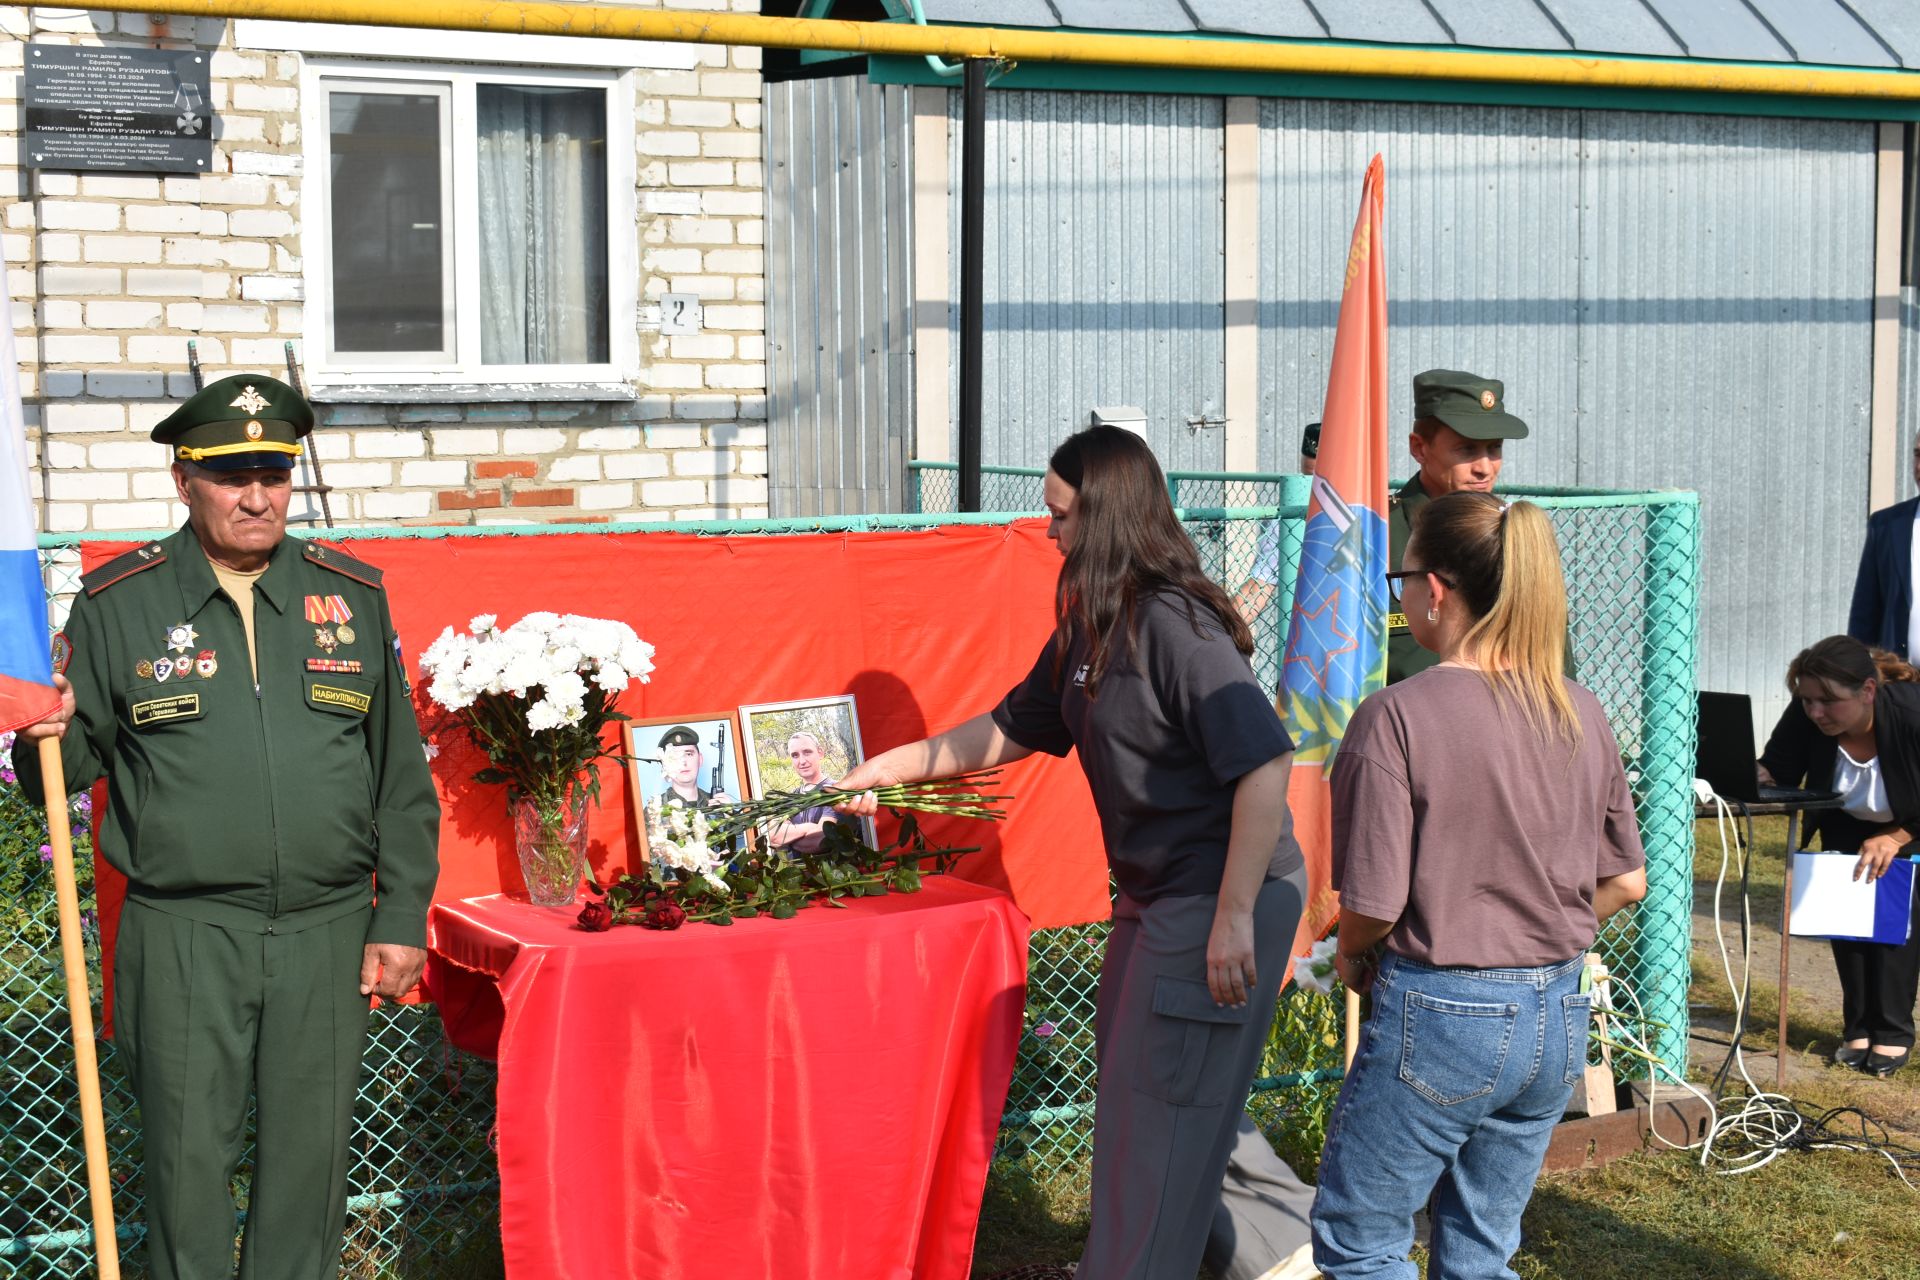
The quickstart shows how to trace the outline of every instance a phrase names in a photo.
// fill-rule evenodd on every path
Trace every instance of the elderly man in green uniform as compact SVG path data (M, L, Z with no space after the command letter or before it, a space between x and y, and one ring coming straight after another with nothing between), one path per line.
M111 805L100 826L103 851L129 881L115 959L117 1041L142 1115L149 1273L157 1280L204 1280L233 1273L235 1213L229 1182L241 1153L250 1091L257 1106L257 1148L239 1273L250 1280L332 1280L340 1265L351 1122L372 995L397 999L416 985L425 957L425 918L437 872L438 809L378 570L333 550L285 537L291 470L314 416L300 394L269 376L226 377L193 396L151 433L169 446L188 525L86 574L67 627L72 666L60 684L63 709L22 733L14 763L29 794L38 794L37 739L57 736L70 785L109 778Z
M1419 470L1389 501L1390 563L1401 568L1412 520L1426 502L1460 490L1492 491L1501 470L1504 441L1528 436L1528 424L1505 410L1503 382L1453 370L1429 370L1414 376L1414 420L1408 446ZM1432 666L1439 658L1415 643L1403 614L1389 614L1388 680L1391 684Z

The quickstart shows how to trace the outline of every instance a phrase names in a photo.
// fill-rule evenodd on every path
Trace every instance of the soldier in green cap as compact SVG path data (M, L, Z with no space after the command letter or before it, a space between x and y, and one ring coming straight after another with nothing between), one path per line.
M704 761L698 733L688 725L676 725L663 734L659 741L662 774L668 784L661 796L662 806L680 806L695 810L704 810L716 804L735 804L735 798L723 790L708 791L699 787L699 777Z
M1412 520L1427 502L1459 490L1491 491L1500 473L1504 441L1528 436L1528 424L1505 410L1503 382L1460 371L1437 369L1418 373L1413 379L1414 419L1408 447L1419 470L1389 501L1390 564L1401 569ZM1439 658L1415 643L1403 614L1389 613L1388 682L1393 683L1432 666Z
M250 1091L257 1109L257 1148L240 1269L251 1280L331 1280L340 1265L351 1122L368 1024L369 996L397 999L415 986L425 958L425 918L437 872L438 807L378 570L329 548L285 537L291 471L314 416L298 392L269 376L225 377L195 394L151 433L168 447L187 525L85 574L67 626L72 669L60 678L62 710L22 732L13 760L27 794L39 793L38 739L57 736L70 786L108 777L111 803L101 822L101 850L129 882L115 956L116 1038L142 1116L148 1264L154 1280L204 1280L233 1273L235 1209L229 1182L240 1155Z

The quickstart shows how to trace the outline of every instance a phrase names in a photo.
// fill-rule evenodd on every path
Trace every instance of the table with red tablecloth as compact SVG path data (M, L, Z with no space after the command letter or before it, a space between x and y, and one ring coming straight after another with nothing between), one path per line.
M789 920L760 919L658 932L628 926L595 935L574 927L575 912L490 896L434 905L427 982L455 1045L496 1059L502 1243L511 1280L645 1277L649 1280L965 1280L983 1189L1022 1025L1028 920L999 890L938 876L917 892L811 907Z

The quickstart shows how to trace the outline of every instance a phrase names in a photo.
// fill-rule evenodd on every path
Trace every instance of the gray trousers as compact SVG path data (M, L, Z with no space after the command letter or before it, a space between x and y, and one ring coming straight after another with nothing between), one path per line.
M1298 872L1263 886L1254 907L1256 988L1243 1009L1216 1007L1206 984L1206 948L1218 900L1212 895L1163 898L1146 905L1120 895L1102 970L1096 1015L1098 1074L1092 1177L1091 1234L1077 1273L1080 1280L1186 1280L1197 1273L1202 1259L1227 1280L1252 1280L1308 1241L1306 1215L1313 1194L1279 1160L1245 1114L1244 1101L1267 1038L1304 899L1306 874Z

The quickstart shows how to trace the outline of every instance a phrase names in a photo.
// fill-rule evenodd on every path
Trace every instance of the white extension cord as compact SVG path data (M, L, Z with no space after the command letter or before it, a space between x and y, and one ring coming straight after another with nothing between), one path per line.
M1724 932L1722 899L1737 835L1728 839L1735 823L1730 807L1703 779L1694 779L1693 790L1702 803L1714 805L1722 856L1715 886L1713 918L1716 946L1734 1004L1731 1061L1749 1090L1746 1098L1722 1098L1729 1111L1654 1055L1639 1036L1622 1025L1619 1034L1655 1064L1649 1072L1650 1132L1663 1145L1680 1150L1699 1149L1701 1166L1721 1175L1736 1175L1761 1169L1785 1152L1801 1145L1809 1149L1878 1150L1909 1189L1915 1189L1901 1163L1891 1152L1846 1141L1795 1141L1807 1128L1807 1119L1788 1096L1759 1088L1747 1070L1740 1034L1745 1024L1745 1003L1751 967L1752 929L1750 898L1743 891L1740 904L1744 943L1739 974L1735 973ZM1699 1143L1675 1143L1659 1134L1653 1107L1661 1068L1667 1069L1673 1082L1706 1104L1712 1123ZM1620 988L1644 1017L1637 997L1628 986Z

